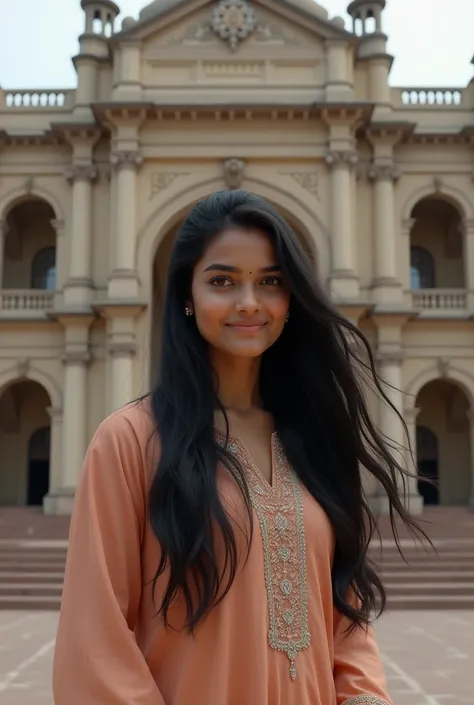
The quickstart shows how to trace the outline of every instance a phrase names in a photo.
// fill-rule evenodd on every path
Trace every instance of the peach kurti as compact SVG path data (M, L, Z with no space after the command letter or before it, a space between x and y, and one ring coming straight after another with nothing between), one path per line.
M255 520L248 558L240 564L234 583L224 600L208 614L192 637L180 627L184 614L182 604L176 602L169 616L173 628L165 627L156 614L166 574L157 581L154 605L150 583L159 562L159 547L147 521L146 494L157 455L150 441L152 422L146 403L126 406L102 423L89 447L77 492L71 525L70 542L55 655L53 681L55 705L391 705L379 654L371 629L345 632L349 623L334 610L332 602L331 569L334 541L330 523L320 506L301 485L288 464L276 435L272 438L273 474L271 485L263 478L240 440L231 438L228 449L237 454L247 476ZM245 513L242 497L223 467L219 469L220 490L230 515L241 524Z

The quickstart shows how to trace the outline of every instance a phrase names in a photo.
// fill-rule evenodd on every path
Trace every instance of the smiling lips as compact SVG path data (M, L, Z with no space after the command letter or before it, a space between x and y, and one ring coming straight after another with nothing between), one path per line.
M247 333L249 334L258 332L264 328L268 323L264 322L250 321L244 322L235 323L226 325L232 328L239 332Z

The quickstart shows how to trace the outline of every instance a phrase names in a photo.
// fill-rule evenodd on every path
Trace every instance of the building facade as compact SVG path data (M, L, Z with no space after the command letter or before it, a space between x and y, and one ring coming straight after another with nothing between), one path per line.
M0 90L0 505L43 505L46 513L69 513L86 446L103 417L148 389L156 371L162 295L168 255L177 229L191 206L216 189L241 187L263 196L279 208L314 255L315 265L342 312L362 329L370 340L389 397L404 416L417 457L417 473L438 478L438 488L420 485L415 475L409 484L409 509L420 514L424 504L467 505L474 502L474 83L460 89L391 87L388 80L392 63L382 28L385 0L356 0L347 8L354 21L349 29L312 0L154 0L135 18L118 22L119 8L110 0L82 0L84 29L74 61L78 81L76 90ZM389 408L368 394L374 418L385 435L406 446L403 427ZM387 504L378 486L365 483L374 508L383 512Z

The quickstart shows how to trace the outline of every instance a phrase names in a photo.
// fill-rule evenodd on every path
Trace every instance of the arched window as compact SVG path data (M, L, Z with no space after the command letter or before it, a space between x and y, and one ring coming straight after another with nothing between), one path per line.
M411 290L426 289L436 288L435 277L435 263L432 254L427 250L421 247L413 246L410 252L410 266Z
M35 256L32 263L31 272L31 289L55 290L56 286L56 250L54 246L50 246L39 251Z

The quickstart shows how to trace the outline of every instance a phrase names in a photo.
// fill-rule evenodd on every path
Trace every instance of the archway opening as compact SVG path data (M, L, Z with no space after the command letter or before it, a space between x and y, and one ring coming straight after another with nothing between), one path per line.
M54 291L56 287L56 234L53 224L55 217L54 211L50 204L40 198L30 197L20 201L9 212L6 218L6 233L4 245L3 270L0 274L0 287L4 289L15 289L26 290L30 289Z
M415 221L410 234L410 277L412 290L429 289L461 289L465 287L462 223L461 211L451 203L437 196L430 196L419 201L412 210L411 216Z
M182 220L172 226L161 240L160 244L156 252L153 264L153 290L150 322L151 328L149 337L151 348L149 359L151 367L150 372L150 381L153 386L158 379L160 359L162 322L163 318L163 306L166 289L168 268L170 256L175 239L183 221ZM318 264L314 243L309 243L297 221L286 213L284 215L313 262L317 270Z
M48 412L51 403L48 393L38 382L23 380L12 384L3 390L0 397L0 452L2 459L0 467L0 506L40 506L49 489L50 465L50 418Z
M49 426L45 426L34 431L30 437L28 447L28 462L27 495L26 502L28 506L42 506L43 500L49 490L50 460L51 431Z
M423 499L425 505L439 505L439 454L438 439L435 433L428 428L418 425L416 431L417 457L417 466L419 479L418 484L418 490Z
M419 410L417 421L416 446L419 481L419 491L428 505L467 505L471 496L472 474L472 463L469 415L470 407L469 399L463 389L451 381L440 379L426 384L419 393L416 404Z

